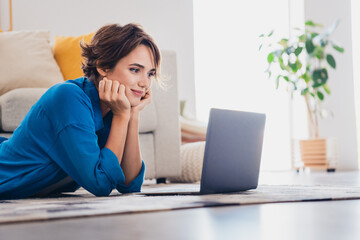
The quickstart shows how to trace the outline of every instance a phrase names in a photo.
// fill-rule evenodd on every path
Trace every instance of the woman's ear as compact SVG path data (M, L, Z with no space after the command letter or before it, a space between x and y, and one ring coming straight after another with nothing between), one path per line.
M103 70L103 69L96 67L98 68L96 68L99 74L103 77L107 76L106 75L106 71Z
M97 67L96 68L98 72L102 77L106 77L106 71L98 67ZM96 65L98 66L99 64L99 60L97 60Z

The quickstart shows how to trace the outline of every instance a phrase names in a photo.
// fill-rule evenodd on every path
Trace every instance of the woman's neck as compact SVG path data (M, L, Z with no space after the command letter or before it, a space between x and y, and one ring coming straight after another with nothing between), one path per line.
M110 109L108 106L107 107L105 103L101 102L100 101L100 106L102 114L102 118L103 117L110 111Z
M100 106L102 114L102 118L103 117L110 111L110 108L106 106L106 104L100 101ZM97 90L98 91L99 91L98 89L98 85L94 83L97 82L92 80L91 81L91 77L87 78L94 84Z

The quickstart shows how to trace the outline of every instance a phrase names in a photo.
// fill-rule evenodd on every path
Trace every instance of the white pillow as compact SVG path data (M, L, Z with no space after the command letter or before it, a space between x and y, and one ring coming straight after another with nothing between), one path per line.
M64 81L59 68L53 56L51 47L49 43L50 37L50 33L47 31L14 31L12 32L4 32L0 33L0 95L17 88L47 88L57 83Z

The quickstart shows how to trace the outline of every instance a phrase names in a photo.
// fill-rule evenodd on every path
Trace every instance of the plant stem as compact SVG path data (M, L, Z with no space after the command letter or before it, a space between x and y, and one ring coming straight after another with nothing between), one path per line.
M317 112L318 110L316 106L314 113L313 112L313 116L315 121L314 136L316 140L317 139L319 138L319 133L318 118Z
M308 114L308 128L309 138L311 139L318 138L318 121L316 113L316 110L315 113L312 111L311 112L311 108L308 94L304 95L305 100Z

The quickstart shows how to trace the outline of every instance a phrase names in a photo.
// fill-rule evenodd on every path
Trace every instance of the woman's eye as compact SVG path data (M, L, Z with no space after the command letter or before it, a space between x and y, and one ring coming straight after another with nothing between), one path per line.
M131 71L135 73L136 73L140 70L139 69L135 68L130 68L130 72Z
M148 77L150 77L151 78L155 76L155 73L154 72L150 72L149 74L148 72Z

